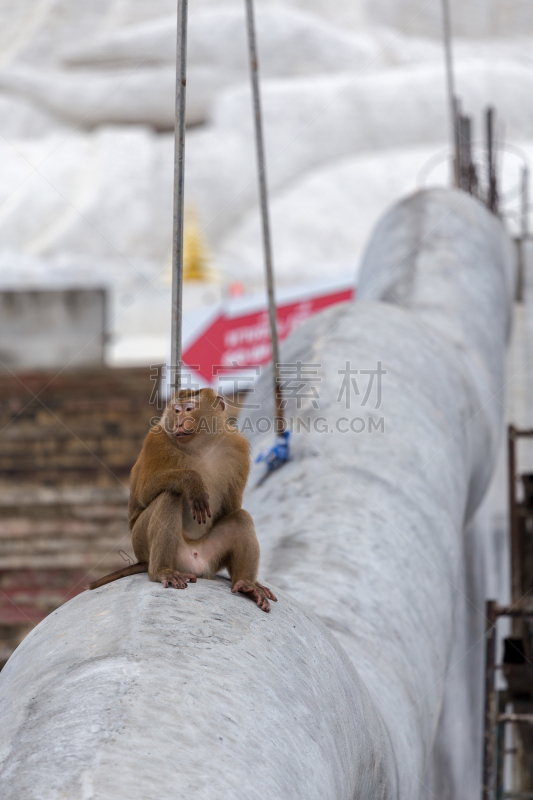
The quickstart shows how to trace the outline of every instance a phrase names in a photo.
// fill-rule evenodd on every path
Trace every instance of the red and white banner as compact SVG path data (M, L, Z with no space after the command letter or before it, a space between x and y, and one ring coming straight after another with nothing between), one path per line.
M270 331L266 299L262 300L241 298L237 300L229 300L226 304L196 318L196 322L185 313L183 360L195 374L212 384L220 373L241 372L243 367L261 366L269 361L271 356ZM354 285L346 282L321 284L287 292L279 292L277 296L277 317L279 340L283 340L304 321L318 312L332 305L354 299L355 293Z

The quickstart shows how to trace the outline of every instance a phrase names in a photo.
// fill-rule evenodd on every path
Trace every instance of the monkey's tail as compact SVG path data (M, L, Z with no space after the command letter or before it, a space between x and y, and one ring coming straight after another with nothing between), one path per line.
M85 588L89 590L92 590L121 578L131 575L148 571L148 562L139 562L137 563L123 568L104 576L103 577L88 584Z

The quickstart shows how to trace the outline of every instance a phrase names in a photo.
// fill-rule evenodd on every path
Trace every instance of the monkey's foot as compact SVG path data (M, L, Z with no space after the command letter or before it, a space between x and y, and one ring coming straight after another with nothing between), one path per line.
M257 604L260 609L266 612L270 611L269 599L276 602L277 599L273 593L266 587L256 582L240 580L231 589L232 593L241 592L250 596Z
M191 582L193 583L197 581L197 576L190 573L183 573L175 570L167 569L163 569L156 573L154 580L157 582L161 582L165 588L173 587L177 589L183 589L187 588L187 582Z

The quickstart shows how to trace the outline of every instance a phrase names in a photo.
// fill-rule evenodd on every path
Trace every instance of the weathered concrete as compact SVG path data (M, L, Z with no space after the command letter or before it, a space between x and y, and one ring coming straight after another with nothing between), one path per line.
M136 576L76 597L41 623L23 642L2 672L0 690L2 712L0 794L4 800L57 800L61 797L142 800L163 796L245 800L301 798L307 800L350 800L357 785L363 797L381 798L372 788L390 772L387 738L365 689L343 651L325 627L283 592L269 616L259 611L247 598L231 595L227 581L201 581L184 591L169 591L149 582L146 576Z
M44 369L55 367L77 367L103 364L107 325L106 292L102 289L69 289L71 290L17 291L0 291L0 372L7 370Z
M471 722L482 692L481 641L487 571L493 566L492 540L482 528L462 534L485 490L497 455L501 433L503 365L511 312L513 252L502 227L478 202L459 192L436 190L420 193L393 207L376 228L361 268L359 290L360 303L330 310L301 327L281 351L284 363L320 364L319 408L313 408L313 397L288 401L287 414L294 426L298 416L311 427L293 437L294 460L246 498L261 535L264 576L318 613L342 644L365 683L390 732L399 778L399 796L408 800L432 795L425 785L443 776L438 797L467 799L478 782L480 747L469 734L481 726L481 717ZM346 364L355 370L375 369L380 361L387 374L382 377L382 401L378 409L376 385L364 405L369 377L354 373L361 395L351 394L349 408L341 390ZM453 667L455 707L447 706L446 730L433 751L448 671ZM270 414L270 373L266 373L254 399L263 406L249 418L251 427ZM251 439L257 451L266 445L270 436L256 433ZM384 434L369 425L383 420ZM458 653L454 646L459 640L466 646Z
M483 496L498 449L502 410L498 398L511 311L513 250L499 222L476 201L460 193L441 190L421 193L394 207L377 228L363 265L360 294L389 300L336 307L303 325L284 345L283 363L318 364L319 383L305 378L303 396L288 398L287 416L295 426L297 417L310 426L293 437L293 460L259 488L251 488L245 502L254 515L263 551L263 577L301 602L300 609L282 592L270 615L262 615L246 599L231 597L226 586L201 582L183 592L168 592L139 577L76 598L39 626L13 656L0 678L5 710L0 737L0 791L8 800L57 798L60 792L100 800L184 793L201 800L221 797L341 800L414 799L423 796L456 630L456 608L464 602L460 592L466 549L462 531ZM384 370L381 404L375 386L365 401L369 376L354 372L361 394L342 395L343 369L375 370L379 362ZM243 427L254 430L261 417L270 416L270 375L266 372L254 398L262 407L243 420ZM358 672L354 672L312 612L328 626ZM254 447L264 446L269 436L252 433Z

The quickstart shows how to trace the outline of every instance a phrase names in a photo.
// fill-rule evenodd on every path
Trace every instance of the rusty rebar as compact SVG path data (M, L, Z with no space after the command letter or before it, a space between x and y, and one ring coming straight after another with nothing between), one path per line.
M513 425L509 425L508 430L508 475L509 509L510 540L511 554L511 609L517 607L522 596L521 565L521 552L519 530L519 523L516 493L516 439L517 431ZM513 624L513 631L517 634L521 625ZM517 617L521 614L508 614Z
M496 601L488 600L486 606L486 649L485 682L484 743L482 781L482 800L491 800L494 782L496 753L496 698L495 675L496 641Z
M471 121L468 116L460 114L458 120L459 142L459 188L466 192L471 193L472 176L471 171L472 164L471 147Z
M498 207L498 199L495 160L495 151L494 120L495 114L493 106L486 109L486 140L487 162L487 197L486 204L488 209L493 213L497 213Z

